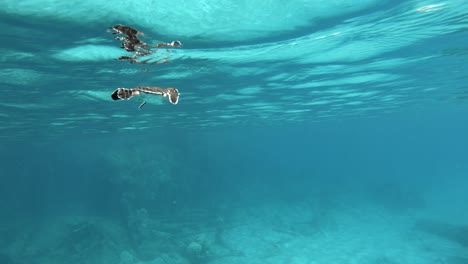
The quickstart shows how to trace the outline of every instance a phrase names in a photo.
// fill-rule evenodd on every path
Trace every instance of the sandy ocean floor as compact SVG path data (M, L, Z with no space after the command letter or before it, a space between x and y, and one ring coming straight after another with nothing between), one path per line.
M0 230L0 264L106 263L113 264L158 264L169 263L192 264L282 263L297 264L345 263L368 264L468 264L468 226L442 219L423 210L405 210L360 203L308 200L303 202L267 204L247 207L231 206L208 210L181 210L165 216L140 208L131 216L124 219L74 215L52 217L33 222L29 220L4 222Z

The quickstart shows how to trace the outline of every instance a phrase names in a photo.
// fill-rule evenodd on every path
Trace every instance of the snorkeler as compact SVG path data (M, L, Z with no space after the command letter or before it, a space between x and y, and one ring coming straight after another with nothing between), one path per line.
M121 42L121 47L127 51L134 54L131 56L122 56L116 59L119 60L126 60L133 64L133 63L144 64L158 64L168 62L168 58L158 59L155 60L155 56L145 60L140 60L140 58L154 53L160 48L177 48L182 46L182 43L179 41L173 41L169 43L158 43L154 45L150 45L144 42L137 37L146 35L142 32L137 30L131 27L118 24L111 27L110 29L115 39Z
M113 100L127 100L135 96L138 96L143 94L147 94L160 95L164 97L168 97L170 103L174 104L174 105L178 103L179 98L180 94L176 88L164 88L149 86L139 86L132 88L119 88L114 91L111 96ZM146 103L146 100L137 108L141 109Z

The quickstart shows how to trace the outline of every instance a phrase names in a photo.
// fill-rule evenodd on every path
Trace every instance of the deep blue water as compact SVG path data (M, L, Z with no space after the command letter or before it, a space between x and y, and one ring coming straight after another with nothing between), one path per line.
M1 46L0 101L0 263L113 263L117 264L204 263L433 263L468 264L468 14L466 1L429 2L425 1L272 1L142 1L117 4L105 1L0 1ZM108 28L116 24L129 25L145 33L143 40L150 44L180 40L183 47L155 49L142 59L157 63L141 64L115 60L130 53L123 50ZM113 102L110 94L119 87L131 88L139 85L177 88L181 93L177 106L158 96L146 96L147 104L139 110L142 98Z

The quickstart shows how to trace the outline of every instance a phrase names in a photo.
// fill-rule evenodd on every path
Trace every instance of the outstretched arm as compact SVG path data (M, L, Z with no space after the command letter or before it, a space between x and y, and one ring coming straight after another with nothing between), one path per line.
M132 89L143 93L151 94L160 95L164 97L168 97L170 103L175 104L177 104L180 95L179 91L175 88L164 88L149 86L138 86Z
M177 104L180 95L179 91L175 88L163 88L151 86L138 86L130 89L124 88L119 88L115 90L112 94L112 99L117 100L127 100L142 93L149 94L160 95L164 97L168 97L170 103Z

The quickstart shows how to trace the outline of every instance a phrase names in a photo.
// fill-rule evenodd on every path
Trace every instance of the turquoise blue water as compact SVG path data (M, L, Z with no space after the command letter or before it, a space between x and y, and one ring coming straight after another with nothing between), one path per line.
M0 9L1 44L0 69L0 264L84 263L99 264L206 264L264 263L319 264L323 263L396 264L468 264L468 2L462 0L436 1L305 1L231 0L209 1L113 1L1 0ZM180 40L183 47L153 49L153 53L141 58L146 64L116 60L128 55L108 29L117 24L129 25L144 33L140 38L150 45ZM110 94L117 89L140 86L176 87L181 95L176 106L159 96L146 96L147 103L140 110L141 98L113 101Z

